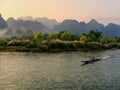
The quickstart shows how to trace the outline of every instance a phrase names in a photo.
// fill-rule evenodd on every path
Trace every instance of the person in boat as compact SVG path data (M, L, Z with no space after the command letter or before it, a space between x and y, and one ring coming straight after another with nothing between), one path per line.
M95 61L97 59L94 57L89 61Z
M94 56L90 61L92 61L100 60L100 59L97 55L96 59Z

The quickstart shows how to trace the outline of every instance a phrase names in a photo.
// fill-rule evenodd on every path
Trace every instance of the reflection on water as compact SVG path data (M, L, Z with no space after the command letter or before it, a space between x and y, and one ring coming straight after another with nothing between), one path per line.
M108 50L110 51L96 52L76 52L56 53L28 53L8 52L1 52L0 55L0 90L119 90L120 88L120 59L119 61L120 55L120 50ZM107 58L95 63L83 66L81 66L81 60L85 60L88 59L93 56L97 56L97 55L101 57L110 56L112 57L108 58Z

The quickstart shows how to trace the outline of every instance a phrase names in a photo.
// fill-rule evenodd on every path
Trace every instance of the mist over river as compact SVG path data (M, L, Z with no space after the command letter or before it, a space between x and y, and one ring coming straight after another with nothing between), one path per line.
M120 90L120 50L106 50L108 51L81 52L70 52L50 53L34 53L30 52L26 53L14 52L0 52L0 90ZM94 63L82 66L82 60L87 60L92 57L95 57L93 56L98 56L104 59L101 59L103 60Z

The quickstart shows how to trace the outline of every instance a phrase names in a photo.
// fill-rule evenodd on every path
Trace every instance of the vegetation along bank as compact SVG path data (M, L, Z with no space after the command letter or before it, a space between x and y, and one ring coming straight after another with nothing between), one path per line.
M37 32L34 34L27 34L22 37L17 38L19 37L4 38L0 38L0 51L11 51L28 52L48 52L65 51L72 51L89 50L103 50L115 48L120 48L120 38L116 37L106 37L102 35L102 33L96 30L92 30L87 34L77 35L73 35L68 32L64 31L57 33L53 32L48 34L42 34L41 32Z

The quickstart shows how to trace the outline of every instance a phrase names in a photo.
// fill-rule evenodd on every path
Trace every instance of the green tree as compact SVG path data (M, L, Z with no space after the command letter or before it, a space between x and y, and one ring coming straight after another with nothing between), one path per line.
M109 43L117 43L117 39L115 37L111 37L107 40L109 40Z
M39 46L41 45L42 35L42 33L40 32L36 32L34 35L33 40L36 45Z
M46 34L43 34L42 38L43 36L43 40L47 40L47 38L49 34L45 33Z
M70 33L66 32L65 32L61 34L60 39L66 41L71 39L71 37Z
M100 40L100 43L104 44L108 43L108 39L106 37L102 36Z
M117 42L120 43L120 36L118 39L117 37Z
M58 39L60 39L62 34L67 31L60 31L58 34Z
M42 40L42 33L40 32L36 32L34 35L33 40L38 41Z
M7 45L7 40L6 40L2 38L0 38L0 45L3 46Z
M80 40L81 44L82 43L88 42L86 41L88 40L86 35L81 35Z
M79 41L80 37L81 36L77 34L75 35L71 35L71 39L72 41L76 40Z
M49 34L47 38L48 40L57 39L58 37L57 33L53 32Z
M88 39L90 42L95 41L93 42L98 42L100 38L102 35L102 33L96 30L95 32L95 30L91 30L88 35Z

